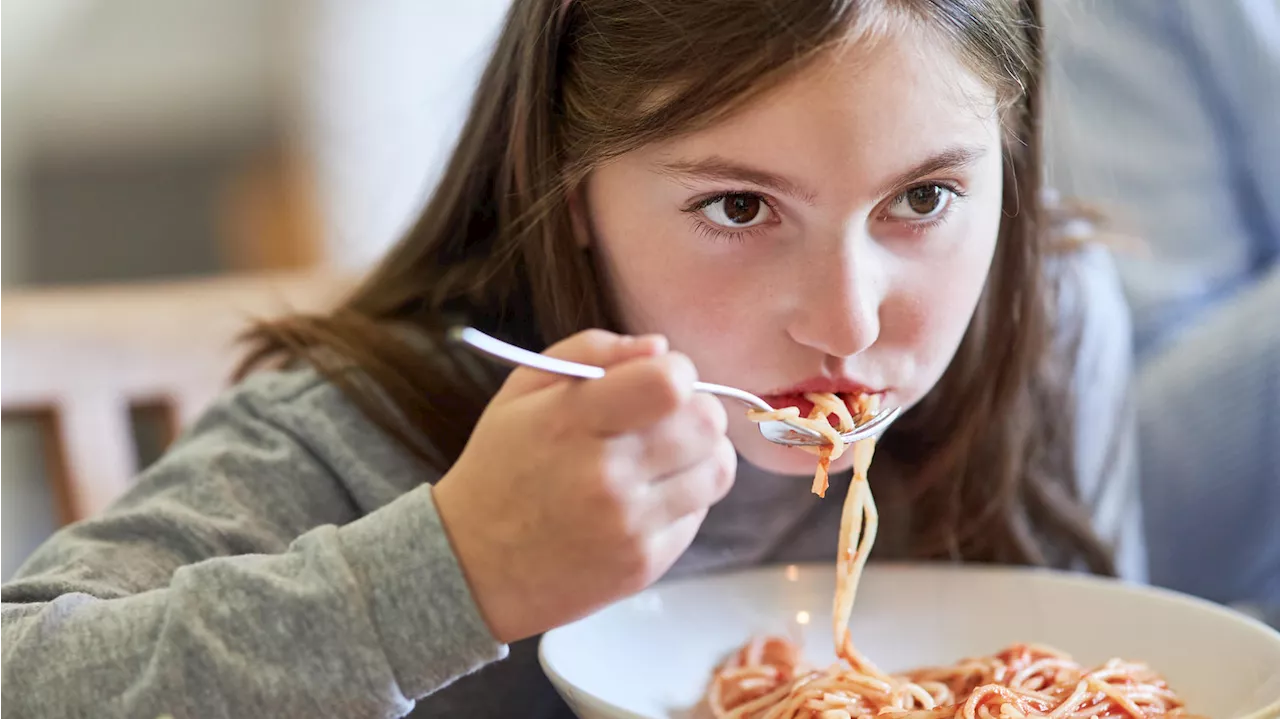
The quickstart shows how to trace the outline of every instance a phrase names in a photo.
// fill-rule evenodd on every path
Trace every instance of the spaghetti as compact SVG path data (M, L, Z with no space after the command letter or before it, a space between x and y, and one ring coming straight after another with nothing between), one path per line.
M853 477L842 510L832 628L839 662L825 670L808 666L801 660L798 647L784 638L763 637L752 640L715 671L705 700L716 719L847 719L883 716L916 719L1023 719L1031 717L1086 719L1185 717L1183 703L1161 677L1144 664L1113 659L1096 668L1085 668L1057 650L1031 645L1014 645L988 657L965 659L952 666L919 669L893 675L882 672L855 649L848 627L859 581L877 532L878 515L866 477L874 451L874 438L854 443ZM845 450L838 434L878 410L878 397L859 396L852 412L837 395L810 394L815 409L802 420L796 407L748 415L755 421L792 417L824 435L833 446L820 448L813 491L821 496L826 491L829 462ZM834 428L827 419L832 414L839 420Z
M799 408L793 406L769 411L748 409L748 418L756 422L789 420L794 424L810 429L822 436L828 444L816 447L802 445L798 448L820 456L812 491L823 498L828 485L828 471L830 463L841 456L845 450L845 445L841 438L841 433L851 431L859 420L865 419L865 412L875 413L865 407L856 419L844 400L832 393L806 393L803 397L814 405L807 417L801 418ZM834 415L838 421L833 425L828 419Z

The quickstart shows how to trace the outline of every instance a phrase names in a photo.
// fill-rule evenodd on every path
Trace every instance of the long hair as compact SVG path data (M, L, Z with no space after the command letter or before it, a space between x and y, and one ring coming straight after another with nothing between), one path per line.
M245 367L307 360L346 391L370 417L431 466L444 472L458 457L500 377L478 372L442 343L425 354L409 337L435 337L448 317L463 316L471 323L537 350L586 327L618 328L592 260L576 248L568 199L594 166L618 154L713 123L831 49L877 33L890 20L922 27L996 90L1002 112L1005 157L1003 215L991 272L971 325L941 381L886 437L879 450L908 468L914 494L912 536L916 555L994 562L1062 565L1082 561L1095 571L1112 572L1111 561L1075 500L1069 386L1049 360L1054 292L1044 272L1047 235L1037 200L1041 182L1039 123L1042 40L1037 2L1027 0L514 0L451 159L418 222L342 305L331 314L289 317L255 326Z

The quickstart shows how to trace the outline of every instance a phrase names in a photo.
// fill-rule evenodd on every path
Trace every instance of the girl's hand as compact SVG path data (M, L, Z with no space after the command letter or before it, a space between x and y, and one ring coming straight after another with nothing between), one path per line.
M435 501L471 590L496 640L510 642L560 626L645 587L661 576L690 544L709 507L729 491L736 472L736 453L726 434L727 416L718 399L691 391L696 369L685 356L669 351L662 337L623 337L599 329L581 332L548 349L546 355L606 367L608 375L598 380L575 380L523 368L515 369L485 410L458 461L433 489Z

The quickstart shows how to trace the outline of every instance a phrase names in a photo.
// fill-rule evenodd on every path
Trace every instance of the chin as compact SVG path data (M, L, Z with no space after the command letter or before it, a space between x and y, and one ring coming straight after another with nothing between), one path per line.
M762 437L754 425L743 428L747 431L734 434L731 438L741 458L763 471L779 475L801 477L812 477L817 469L818 456L801 449L772 443ZM847 470L852 466L852 452L846 451L842 456L832 463L829 472L836 473Z

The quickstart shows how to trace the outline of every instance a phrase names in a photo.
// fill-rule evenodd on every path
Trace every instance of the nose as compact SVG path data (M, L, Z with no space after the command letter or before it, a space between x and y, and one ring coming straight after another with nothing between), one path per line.
M831 357L849 357L866 350L879 338L881 329L879 317L888 282L875 243L848 236L836 252L806 259L806 265L802 272L802 300L789 324L788 333L794 341L821 351Z

